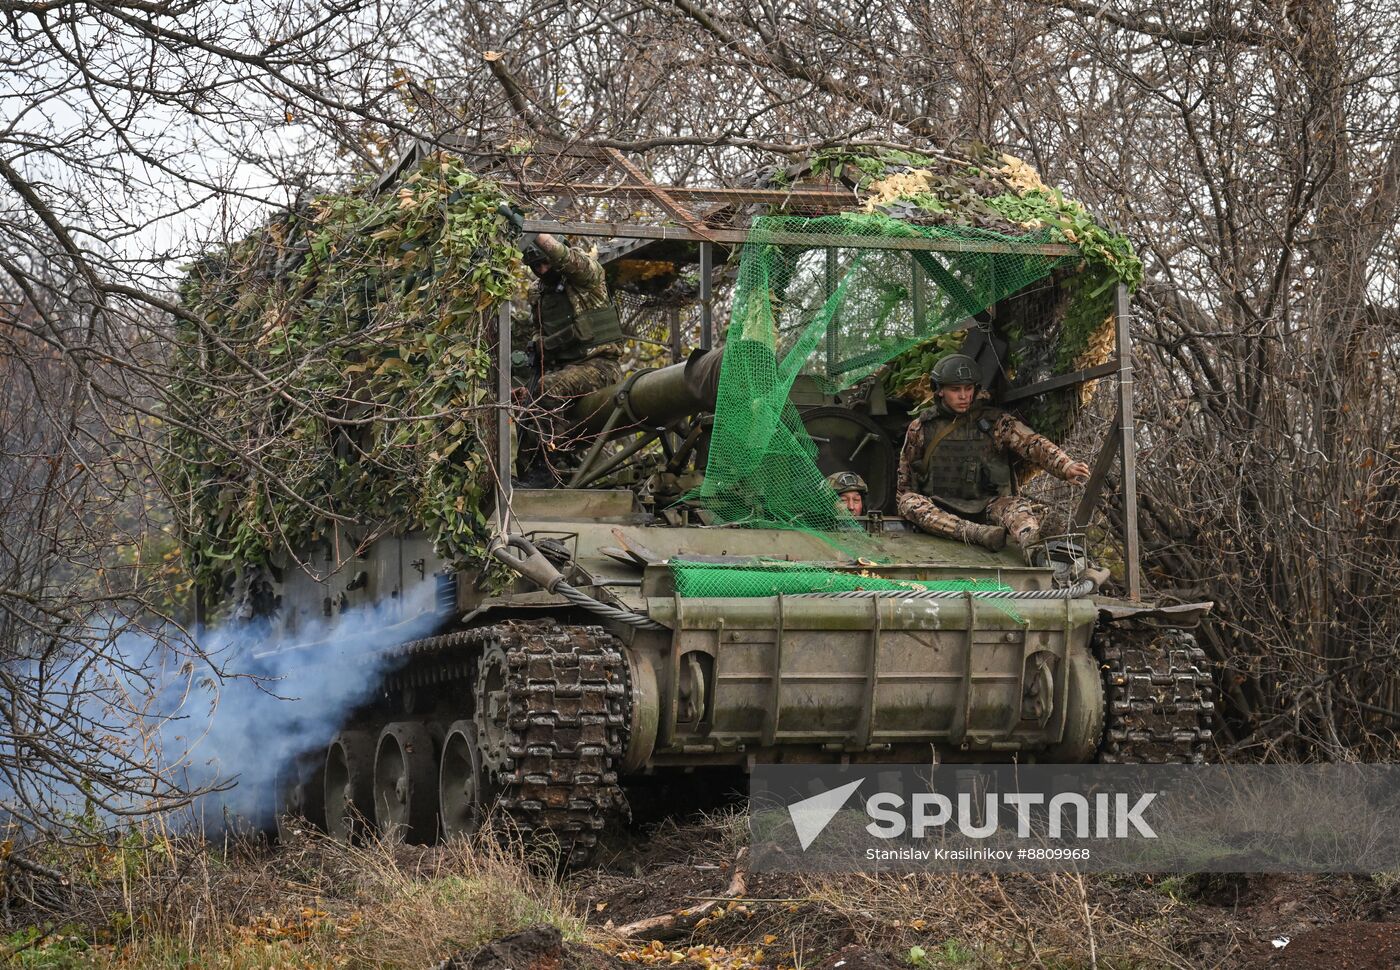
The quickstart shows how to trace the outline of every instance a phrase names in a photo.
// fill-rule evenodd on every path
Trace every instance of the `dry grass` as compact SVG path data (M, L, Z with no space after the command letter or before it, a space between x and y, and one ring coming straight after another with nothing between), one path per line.
M602 855L607 867L558 878L553 867L489 836L427 849L379 843L355 849L313 835L272 849L256 845L213 846L148 830L100 847L69 849L41 860L68 873L72 884L61 889L44 877L9 868L4 914L8 921L0 965L61 970L344 968L430 968L446 957L538 922L556 925L568 940L597 944L649 966L687 957L720 970L831 966L831 953L847 943L867 947L880 959L863 967L975 967L1127 970L1133 968L1233 967L1270 935L1348 919L1385 920L1400 909L1400 888L1392 879L1280 877L1248 881L1251 899L1205 903L1217 887L1211 879L958 873L802 875L749 871L742 899L720 900L746 838L746 815L738 810L618 836ZM607 927L686 907L714 899L715 911L688 935L648 947L645 940L617 940Z
M209 846L195 839L172 839L159 832L142 832L114 845L65 850L62 868L70 876L67 888L43 878L12 879L4 963L13 966L60 968L333 968L425 968L453 953L538 922L558 926L567 938L580 939L585 930L568 896L547 865L526 859L519 846L503 846L487 832L473 842L458 840L430 849L382 843L353 848L308 834L274 850L255 845Z
M857 943L888 951L907 951L917 946L928 952L933 965L1091 967L1192 967L1191 963L1164 944L1173 907L1167 898L1153 899L1153 911L1130 913L1123 895L1110 878L1058 873L1039 875L1009 874L924 873L801 877L806 897L848 926Z

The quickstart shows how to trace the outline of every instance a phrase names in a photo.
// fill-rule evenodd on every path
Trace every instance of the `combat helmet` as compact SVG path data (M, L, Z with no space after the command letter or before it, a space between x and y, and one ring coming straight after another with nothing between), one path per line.
M933 367L930 372L931 381L935 390L945 386L970 384L979 387L983 384L980 369L974 359L964 354L956 353L940 359Z
M842 471L831 474L827 477L826 481L838 495L851 491L858 491L862 496L868 494L868 489L862 477L850 471Z

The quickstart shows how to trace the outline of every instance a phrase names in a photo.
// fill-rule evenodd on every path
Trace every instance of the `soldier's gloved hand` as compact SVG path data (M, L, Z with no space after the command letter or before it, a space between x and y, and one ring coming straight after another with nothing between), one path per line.
M504 217L514 230L514 234L518 236L524 232L524 220L523 213L508 202L503 202L497 208L497 212Z
M1069 466L1065 472L1065 479L1073 484L1083 485L1087 483L1091 476L1091 471L1087 464L1081 461L1076 461Z

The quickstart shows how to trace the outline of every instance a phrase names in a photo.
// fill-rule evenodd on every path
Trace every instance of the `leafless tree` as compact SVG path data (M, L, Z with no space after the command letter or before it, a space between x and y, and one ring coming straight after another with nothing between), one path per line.
M0 366L4 373L0 430L0 801L19 823L43 827L93 808L106 817L175 804L188 796L147 749L153 676L192 662L214 677L218 668L172 626L179 571L170 566L174 545L153 479L156 418L173 414L163 406L165 321L181 311L174 296L175 273L208 242L240 233L268 202L284 203L326 178L378 167L402 104L393 82L391 50L403 29L388 12L369 2L211 3L198 0L146 3L6 2L0 2L5 77L0 88Z
M1144 370L1144 527L1150 561L1164 590L1220 602L1219 620L1207 630L1235 715L1236 745L1314 756L1392 756L1397 704L1394 664L1400 631L1392 578L1400 561L1395 498L1400 466L1393 409L1384 398L1397 375L1395 248L1400 202L1400 100L1396 96L1396 43L1385 11L1312 2L1284 5L1153 7L1098 18L1076 3L1057 6L1056 26L1091 65L1082 86L1034 112L1048 123L1032 140L1042 158L1070 152L1081 191L1115 213L1143 245L1151 273L1140 299Z

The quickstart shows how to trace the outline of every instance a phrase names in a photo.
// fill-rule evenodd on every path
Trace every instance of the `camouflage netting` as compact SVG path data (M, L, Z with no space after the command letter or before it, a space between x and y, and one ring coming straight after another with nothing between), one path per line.
M717 563L676 558L669 561L677 594L683 597L755 597L855 591L934 591L983 593L1008 591L1010 587L993 580L904 580L819 568L803 563L758 559L745 563Z
M1105 361L1112 349L1112 298L1114 283L1139 283L1142 269L1127 240L1096 224L1083 207L1042 185L1032 170L1008 155L975 161L885 153L873 156L834 154L797 166L798 179L845 178L866 198L858 212L812 218L786 215L760 216L742 250L706 476L696 496L720 521L830 533L859 529L832 492L816 462L817 451L788 395L801 375L827 393L839 392L878 372L891 393L928 400L927 371L937 359L962 347L969 318L990 309L994 338L1005 343L1000 365L1006 380L1022 383ZM1032 426L1056 438L1066 431L1086 392L1075 388L1039 399L1025 414ZM985 251L1006 243L1074 244L1077 256ZM903 240L936 240L951 247L939 252L857 247L853 241L895 247ZM792 179L792 169L770 175L770 181Z
M417 526L431 531L442 554L459 559L478 554L486 535L489 486L481 405L490 403L488 324L497 305L518 292L523 274L518 250L495 209L504 196L457 163L433 156L392 191L375 197L365 191L323 196L192 266L182 287L182 303L203 322L177 321L164 480L181 520L189 567L200 582L219 581L235 564L265 564L282 548L305 552L331 534L332 516L343 517L360 543L388 530Z

